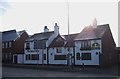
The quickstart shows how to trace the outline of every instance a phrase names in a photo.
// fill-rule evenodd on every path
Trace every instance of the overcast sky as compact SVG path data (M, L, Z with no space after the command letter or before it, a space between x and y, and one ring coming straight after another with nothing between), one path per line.
M15 29L18 31L23 30L25 30L31 35L35 33L38 33L43 32L44 26L48 26L48 27L50 31L54 30L54 24L57 23L59 27L60 31L60 34L67 34L68 32L67 27L68 29L67 9L67 5L66 1L62 2L9 2L9 7L5 13L2 13L0 17L2 18L0 22L1 22L2 29L0 29L0 31L10 30ZM93 19L96 18L98 22L98 25L103 24L109 24L115 41L117 46L118 44L118 11L117 2L69 2L69 11L70 29L70 33L80 33L80 31L86 26L90 26L88 25L92 24Z

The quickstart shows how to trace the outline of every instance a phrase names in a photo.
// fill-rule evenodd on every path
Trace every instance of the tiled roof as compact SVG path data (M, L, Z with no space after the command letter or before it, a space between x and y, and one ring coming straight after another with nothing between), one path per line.
M69 34L69 36L67 35L62 35L66 38L64 39L68 42L65 44L65 47L69 47L67 46L72 47L74 46L74 40L78 35L80 33L75 33L77 34Z
M25 41L27 41L40 40L48 39L54 32L55 31L49 31L51 32L47 32L37 33L33 35L29 38Z
M3 43L5 41L11 41L15 40L18 36L17 32L15 31L17 30L8 30L10 31L6 31L2 32L2 39Z
M10 30L8 31L3 31L2 34L2 40L3 42L8 41L14 41L19 37L21 36L19 35L23 35L21 34L25 32L25 30L21 31L18 31L18 32L15 30Z
M61 35L63 36L59 35L52 41L52 42L49 47L69 47L67 46L72 47L74 46L74 41L75 37L79 34L78 33L76 34L69 34L69 38L68 40L68 35Z
M59 34L52 42L52 43L48 46L52 48L53 47L63 47L64 45L65 38L64 40Z
M102 38L102 37L107 29L109 29L109 24L105 24L103 25L98 25L95 29L93 26L89 26L85 27L75 39L76 40L82 40L93 39Z

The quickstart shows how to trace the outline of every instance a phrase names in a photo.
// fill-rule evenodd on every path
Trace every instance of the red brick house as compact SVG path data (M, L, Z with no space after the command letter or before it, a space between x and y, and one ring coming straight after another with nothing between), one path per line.
M15 30L8 30L10 31L6 31L2 32L2 62L5 63L12 63L13 61L13 54L19 54L17 53L21 54L19 53L23 54L24 52L24 44L25 40L29 37L26 31L25 30L19 31L18 32ZM16 59L17 61L17 58Z

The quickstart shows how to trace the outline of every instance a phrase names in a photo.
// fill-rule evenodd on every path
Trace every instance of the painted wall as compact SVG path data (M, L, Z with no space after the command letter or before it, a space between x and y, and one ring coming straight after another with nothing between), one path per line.
M17 54L17 63L19 64L23 64L24 62L24 54Z
M84 65L99 65L99 54L103 52L100 51L102 50L101 47L101 40L91 40L91 47L93 43L97 43L100 44L100 49L88 50L81 50L83 51L80 50L81 46L81 41L75 41L75 65L82 65L84 62ZM91 52L91 60L82 60L81 57L81 53L86 53L87 52ZM80 53L80 60L77 60L76 57L76 53ZM95 53L98 52L98 54Z
M37 52L35 50L32 50L32 51L35 51L35 52L29 52L26 50L25 54L24 54L24 64L47 64L47 49L38 49ZM26 60L26 56L28 54L32 55L32 54L39 54L39 60ZM46 60L43 59L43 55L46 54ZM31 50L30 50L31 51Z
M56 52L56 48L49 48L48 52L49 50L49 64L63 64L63 65L67 64L67 60L54 60L54 55L67 55L68 51L68 49L63 47L62 48L62 53L58 53ZM70 48L70 55L71 53L73 57L73 48ZM71 65L71 60L70 63ZM71 58L71 57L70 56L70 58Z

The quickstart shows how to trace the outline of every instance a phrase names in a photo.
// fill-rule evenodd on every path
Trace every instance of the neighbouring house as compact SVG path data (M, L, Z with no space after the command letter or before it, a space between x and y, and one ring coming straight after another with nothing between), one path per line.
M109 24L97 25L97 23L96 19L95 19L92 25L88 26L85 27L75 39L75 65L91 65L104 66L108 66L116 63L117 58L117 54L115 50L116 45L113 38L110 28Z
M25 52L24 57L24 64L48 64L49 63L48 56L48 48L51 43L59 34L59 25L58 27L57 23L55 23L54 30L55 31L49 31L49 30L46 25L44 28L44 32L38 33L37 33L33 35L25 41L24 48Z
M74 60L75 62L74 57L75 53L74 46L75 48L74 42L74 38L79 34L77 33L75 34L63 35L59 35L53 40L48 49L50 50L48 50L49 54L49 64L54 64L59 65L57 64L62 65L69 65L74 64Z
M119 59L117 61L120 66L120 47L116 47L117 57L118 55L117 59Z
M13 56L19 54L24 54L24 43L25 41L28 37L28 35L26 31L25 30L19 31L18 32L15 30L11 30L7 31L3 31L2 34L2 62L5 63L14 63L12 62L17 63L17 59L18 61L17 56Z

